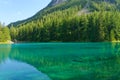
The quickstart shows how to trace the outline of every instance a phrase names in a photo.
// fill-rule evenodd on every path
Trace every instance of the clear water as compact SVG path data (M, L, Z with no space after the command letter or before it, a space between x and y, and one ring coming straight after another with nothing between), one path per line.
M29 43L25 44L21 44L5 45L0 45L0 80L92 80L120 80L120 43Z

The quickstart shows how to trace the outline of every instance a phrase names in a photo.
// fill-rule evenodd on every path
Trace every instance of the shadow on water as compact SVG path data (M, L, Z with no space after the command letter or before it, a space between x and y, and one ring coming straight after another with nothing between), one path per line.
M62 44L58 43L43 43L39 44L15 44L11 46L11 51L10 49L9 53L5 52L6 54L2 54L2 51L0 55L1 56L6 55L6 57L3 58L0 57L0 61L3 60L5 60L7 56L8 58L9 56L9 59L18 61L26 63L35 67L35 68L43 73L47 74L52 80L93 80L120 80L120 76L119 78L120 72L120 43L60 43ZM2 50L1 46L0 49ZM3 52L4 53L4 50Z

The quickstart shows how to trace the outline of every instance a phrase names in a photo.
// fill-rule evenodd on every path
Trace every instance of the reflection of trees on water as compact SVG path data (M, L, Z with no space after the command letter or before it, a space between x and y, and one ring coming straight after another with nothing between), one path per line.
M53 46L40 46L28 47L31 45L23 47L21 46L13 46L13 48L9 57L12 59L14 59L20 61L25 62L35 67L39 70L48 75L51 79L56 80L92 80L90 79L95 80L118 80L120 79L119 74L120 76L120 51L119 46L120 48L120 43L99 43L91 44L87 43L89 44L77 44L70 46L64 46L66 45L60 46L59 45Z
M0 45L0 63L6 60L8 57L11 50L11 45Z

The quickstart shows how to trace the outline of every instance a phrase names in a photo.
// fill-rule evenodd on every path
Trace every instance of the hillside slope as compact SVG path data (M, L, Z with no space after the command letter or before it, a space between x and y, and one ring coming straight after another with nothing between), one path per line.
M120 40L119 21L120 23L120 11L119 13L120 7L120 1L118 0L52 0L50 4L45 8L37 13L33 16L32 17L25 20L13 23L8 26L11 26L10 31L11 29L11 35L13 40L15 39L21 41L32 41L36 42L55 41L64 41L66 42L71 41L69 42L78 41L76 42L83 41L94 41L92 42L101 41L116 41Z
M48 6L41 10L31 17L27 19L24 20L11 23L8 25L9 27L12 26L18 26L18 25L27 23L33 20L35 20L41 18L43 16L52 12L55 12L51 10L55 9L53 7L64 2L65 1L67 0L52 0L48 5Z
M80 6L81 8L85 8L90 9L88 10L93 12L94 11L108 10L106 11L115 10L120 10L120 6L119 8L120 4L120 1L118 0L52 0L48 5L48 6L38 12L33 16L27 19L20 21L14 22L8 25L9 26L13 25L14 26L19 26L21 24L25 24L31 21L36 20L41 18L45 15L55 12L60 10L64 10L75 6Z

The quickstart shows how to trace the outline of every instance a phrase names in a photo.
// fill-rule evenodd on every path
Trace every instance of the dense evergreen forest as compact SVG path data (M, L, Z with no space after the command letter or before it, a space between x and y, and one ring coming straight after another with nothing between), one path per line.
M91 14L91 13L80 16L69 17L70 13L66 14L66 13L59 12L59 14L54 13L51 15L46 16L41 20L36 22L32 22L25 25L21 25L21 26L17 28L13 27L10 28L11 34L12 39L16 39L22 41L36 41L41 42L48 41L46 42L53 41L67 42L76 41L76 42L83 41L88 41L92 42L103 41L115 41L120 40L120 13L118 12L112 12L105 11L101 12L95 12ZM70 10L74 13L76 11ZM67 19L65 16L65 19L63 15L67 16ZM56 15L60 15L58 16L60 17L56 16ZM60 16L61 13L62 16Z
M13 40L35 42L91 42L114 41L119 41L120 39L120 1L118 0L75 0L68 0L66 1L61 3L53 6L50 4L45 8L32 17L28 19L21 21L13 23L9 25L8 26L10 30L11 39Z

